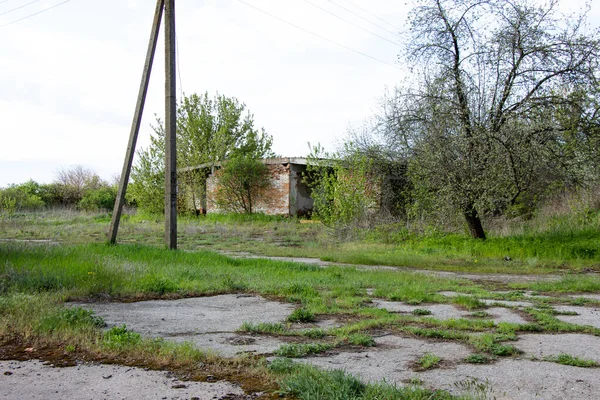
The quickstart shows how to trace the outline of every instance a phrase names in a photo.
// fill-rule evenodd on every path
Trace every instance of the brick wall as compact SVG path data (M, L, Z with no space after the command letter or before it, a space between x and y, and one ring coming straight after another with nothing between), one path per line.
M254 211L264 213L270 215L289 215L290 211L290 169L289 164L273 164L267 165L271 178L271 186L267 193L263 195L263 199L254 205ZM206 185L207 213L216 213L223 212L218 207L215 201L215 196L217 192L219 183L218 172L209 176Z

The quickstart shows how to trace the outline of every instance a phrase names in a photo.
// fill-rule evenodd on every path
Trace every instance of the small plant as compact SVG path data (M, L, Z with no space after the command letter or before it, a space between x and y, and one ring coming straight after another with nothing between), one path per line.
M482 381L476 378L471 377L464 380L460 381L454 383L454 385L459 391L464 392L469 395L465 398L478 399L476 400L482 399L482 400L491 398L491 386L488 380Z
M314 339L318 339L322 338L326 336L326 332L323 329L317 328L313 329L309 329L302 331L301 330L301 335L310 338Z
M468 310L474 310L483 308L487 305L475 297L460 295L452 299L453 303Z
M112 328L104 334L103 340L103 344L107 347L111 349L117 350L121 350L132 347L140 343L142 339L140 334L127 330L126 324L121 326L116 326Z
M65 346L65 352L70 353L72 353L76 351L76 346L72 344L69 344Z
M94 316L92 310L79 307L68 307L59 310L57 313L43 319L40 324L39 329L46 332L52 332L63 329L72 328L81 328L88 327L97 328L106 326L104 320L100 317Z
M414 309L411 313L412 315L419 316L431 315L432 313L430 310L417 308L418 309Z
M426 370L438 367L441 360L441 358L437 356L432 353L426 353L417 362L422 370Z
M561 354L544 358L544 360L554 362L559 364L578 367L586 368L599 367L600 365L596 361L584 359L570 355L565 353L561 353Z
M268 367L269 371L270 371L276 374L288 374L292 373L297 370L299 365L295 362L288 358L277 358L269 363Z
M521 353L521 351L511 345L498 344L494 344L491 349L492 354L496 356L500 356L504 357L516 355Z
M576 316L580 314L574 311L563 311L553 310L552 313L554 315L571 316Z
M315 321L315 314L310 311L304 308L294 310L288 317L287 320L290 322L300 322L304 323L313 322Z
M258 333L277 334L283 334L286 330L283 324L279 323L261 323L255 324L248 322L243 322L242 326L237 330L240 332Z
M482 310L479 311L476 311L472 313L471 312L471 317L478 318L488 318L492 316L487 312Z
M295 344L283 345L273 353L276 355L282 357L294 358L298 358L313 354L317 354L329 350L333 347L331 344L321 343L311 343L307 344Z
M475 353L477 354L472 354L468 356L464 359L464 362L474 364L486 364L490 362L490 358L483 354L481 354Z
M357 333L355 334L350 334L347 339L349 344L350 344L358 346L370 347L375 346L375 342L371 335L361 333Z

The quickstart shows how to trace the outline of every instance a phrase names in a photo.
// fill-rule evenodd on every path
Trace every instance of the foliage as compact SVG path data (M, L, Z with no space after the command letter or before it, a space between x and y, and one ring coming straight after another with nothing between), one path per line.
M86 192L78 203L79 208L86 211L98 211L103 210L108 211L112 211L116 199L117 191L117 187L105 185L95 189L93 189Z
M308 158L307 171L304 178L306 183L311 187L311 196L314 201L314 213L325 224L334 228L340 235L356 234L359 228L368 226L372 216L378 208L378 194L379 188L377 179L373 174L371 161L364 155L352 149L349 145L345 154L339 153L329 154L319 145L318 145L311 148L311 153Z
M308 343L306 344L286 344L275 350L274 354L281 357L295 358L299 358L304 357L308 355L318 354L329 350L334 346L327 343Z
M281 382L281 387L284 394L291 395L303 400L317 399L326 400L376 400L380 399L397 400L448 400L457 398L446 392L434 391L416 386L397 387L386 382L382 382L365 384L352 375L342 370L323 371L313 366L294 363L287 359L275 359L270 366L272 372L283 375Z
M212 98L206 93L201 95L193 94L182 98L178 106L177 115L177 162L180 182L178 202L184 210L203 202L205 195L203 182L206 178L206 170L185 168L205 165L208 171L214 170L215 166L237 155L242 155L253 158L259 158L271 155L272 138L263 131L255 129L253 115L246 111L246 106L235 98L217 94ZM132 184L128 194L129 201L134 201L143 210L151 212L162 212L164 201L164 139L165 133L163 121L157 117L150 145L147 149L140 149L137 153L138 158L132 170Z
M290 322L300 322L304 323L313 322L315 321L315 316L313 312L304 308L300 308L295 310L288 316L287 320Z
M441 360L441 358L432 353L425 353L418 361L421 370L426 370L438 367Z
M272 185L268 166L257 159L250 157L239 156L241 157L235 157L224 162L222 168L214 174L218 181L218 186L215 195L215 203L219 209L227 212L253 214L260 203L268 203L269 196L269 190Z
M409 170L417 207L432 210L448 207L462 214L473 238L486 238L480 217L489 213L501 213L520 202L533 202L554 187L573 183L576 177L574 166L592 162L591 153L580 150L597 142L597 109L589 97L581 98L580 93L595 93L600 48L597 31L586 36L584 16L560 16L556 0L539 6L530 0L515 2L492 0L424 0L410 12L410 36L407 42L407 59L413 66L413 83L399 88L385 102L379 128L390 148L397 149L399 156L409 156Z
M24 210L33 210L42 208L46 205L41 196L40 185L32 180L25 183L17 185L11 185L4 189L0 189L0 211L5 211L11 213L18 212Z
M83 198L87 192L99 189L102 187L107 185L94 171L81 165L77 165L69 168L60 168L57 172L56 182L58 186L63 204L68 205L77 205Z
M579 367L586 368L599 367L599 365L596 361L592 360L584 359L570 355L571 354L562 353L558 355L546 357L545 360L555 362L559 364Z

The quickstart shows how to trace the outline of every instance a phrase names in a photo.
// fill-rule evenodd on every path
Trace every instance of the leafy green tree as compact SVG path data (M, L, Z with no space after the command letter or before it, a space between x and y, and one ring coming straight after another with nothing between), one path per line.
M350 142L339 152L330 155L319 145L312 148L308 160L307 172L305 176L305 181L311 188L311 196L314 201L314 213L326 225L335 229L336 233L342 236L350 236L355 235L359 229L369 227L373 215L379 211L380 203L381 179L375 173L373 160L356 149Z
M268 199L268 190L272 187L268 166L263 163L258 159L251 157L235 156L223 163L223 166L216 174L219 183L215 197L216 203L219 209L229 212L253 214L255 211L257 203Z
M10 185L6 188L0 190L0 211L5 211L11 213L18 212L24 210L33 210L42 208L46 205L40 194L40 185L36 182L30 179L29 181L21 184L16 184Z
M410 159L413 184L437 207L450 207L462 213L472 237L486 239L480 216L489 211L498 210L515 203L541 182L559 181L571 172L564 167L575 161L565 149L564 127L556 118L556 110L573 104L573 93L580 91L593 91L597 84L600 44L598 31L585 34L585 14L574 17L560 15L557 0L540 5L532 0L421 0L409 15L410 35L405 56L412 67L414 80L398 89L386 104L380 127L389 144Z
M204 197L202 181L206 178L199 169L189 168L201 165L209 165L213 171L216 165L238 154L261 158L271 154L272 138L262 130L257 130L254 126L254 116L247 111L245 105L236 99L217 94L212 98L206 93L201 95L193 94L182 98L177 111L177 152L180 183L179 191L181 204L185 204L183 197L187 193L192 199L192 203L196 203L196 197ZM153 212L161 212L164 195L164 123L158 118L154 129L149 148L138 151L138 158L132 170L132 184L127 196L130 201L134 201L140 208Z

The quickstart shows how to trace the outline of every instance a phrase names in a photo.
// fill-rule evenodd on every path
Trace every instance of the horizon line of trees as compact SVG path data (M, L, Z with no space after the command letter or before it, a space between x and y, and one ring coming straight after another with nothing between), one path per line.
M94 171L81 165L58 169L54 182L45 184L36 182L32 179L26 182L18 184L11 184L4 188L0 188L0 211L5 211L11 213L27 210L37 210L47 208L63 207L74 208L87 211L112 210L116 198L117 190L116 183L110 183L104 180Z

